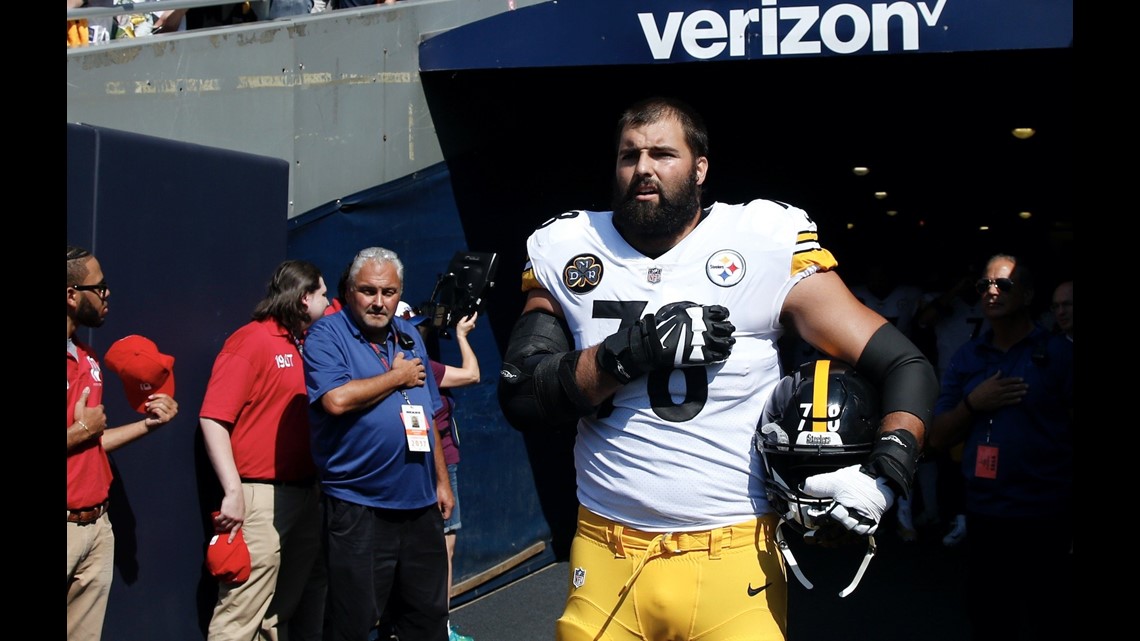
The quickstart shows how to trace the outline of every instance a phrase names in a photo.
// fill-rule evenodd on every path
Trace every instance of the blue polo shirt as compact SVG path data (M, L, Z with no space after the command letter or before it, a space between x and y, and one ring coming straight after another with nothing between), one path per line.
M1031 334L1004 353L994 347L992 329L966 343L955 352L941 380L941 391L934 410L935 415L951 411L970 391L1000 370L1003 376L1020 376L1028 385L1028 392L1020 403L975 416L964 445L962 469L966 482L966 503L968 512L997 517L1041 517L1063 514L1071 509L1073 476L1073 427L1071 417L1073 394L1073 343L1062 335L1054 335L1037 325ZM987 443L999 449L996 479L979 478L976 474L978 447Z
M411 323L401 318L393 318L393 327L413 339L416 345L410 350L401 350L392 332L384 344L373 345L361 333L346 309L316 320L309 330L304 343L303 360L311 423L311 448L324 493L339 499L366 506L390 509L418 509L437 503L433 452L414 452L409 450L400 409L409 402L422 407L426 416L431 417L439 403L439 393L420 334ZM353 380L369 378L389 371L392 359L400 350L406 358L421 358L429 372L424 386L410 388L392 393L379 403L366 409L335 416L325 412L319 400L324 394Z

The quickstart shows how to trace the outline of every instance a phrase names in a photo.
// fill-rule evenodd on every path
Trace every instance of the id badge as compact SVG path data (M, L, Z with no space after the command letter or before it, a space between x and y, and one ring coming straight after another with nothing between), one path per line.
M996 479L998 464L998 447L990 445L978 445L975 473L977 478Z
M417 452L431 452L430 441L428 437L430 425L425 415L423 407L418 405L402 405L401 410L401 417L404 424L406 437L410 451Z

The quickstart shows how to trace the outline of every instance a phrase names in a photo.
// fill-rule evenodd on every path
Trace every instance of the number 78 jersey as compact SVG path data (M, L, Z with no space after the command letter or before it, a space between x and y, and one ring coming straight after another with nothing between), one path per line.
M785 297L795 283L818 270L835 267L835 259L819 245L815 224L803 210L773 201L757 200L742 205L713 203L703 221L674 248L654 259L635 251L612 226L612 212L571 211L545 222L527 241L529 261L523 275L523 289L544 288L560 303L579 350L600 343L604 338L671 303L685 301L728 308L736 342L728 360L720 364L652 372L625 385L593 415L581 419L575 446L578 498L583 506L605 517L647 531L695 531L737 523L769 511L764 490L763 467L750 444L765 400L781 376L776 342L782 331L778 319Z

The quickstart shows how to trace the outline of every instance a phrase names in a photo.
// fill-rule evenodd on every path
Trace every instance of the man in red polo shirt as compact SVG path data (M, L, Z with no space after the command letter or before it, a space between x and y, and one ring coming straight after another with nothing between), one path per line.
M328 307L327 288L318 267L307 261L288 260L278 265L263 299L253 311L253 320L235 331L224 344L215 362L199 415L206 449L225 494L213 526L232 542L240 530L248 548L252 567L249 579L239 584L222 583L208 631L208 641L245 641L258 638L287 638L297 641L320 641L322 630L326 579L320 552L319 488L310 449L308 405L301 354L306 330Z
M112 475L107 453L139 438L174 418L179 407L170 395L163 393L149 394L143 406L145 419L109 429L102 401L103 377L96 352L74 336L80 327L101 327L108 312L109 289L98 261L88 250L68 245L67 250L67 625L69 641L80 639L100 639L113 574L114 536L107 512L107 502Z

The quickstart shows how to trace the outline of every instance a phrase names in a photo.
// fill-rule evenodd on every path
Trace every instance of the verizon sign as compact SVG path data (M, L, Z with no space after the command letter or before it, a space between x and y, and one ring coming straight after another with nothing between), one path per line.
M814 55L827 51L840 54L850 54L865 50L884 52L891 49L890 23L897 22L895 49L915 51L920 49L920 27L937 27L939 17L948 0L939 0L935 3L912 2L874 3L867 9L854 4L778 6L778 0L762 0L759 7L728 8L724 10L700 9L689 13L674 11L666 14L638 13L637 17L653 60L671 59L678 45L690 56L698 60L714 59L726 53L731 58L746 57L753 41L759 42L759 53L764 56L785 55Z
M794 57L817 57L1024 49L1071 48L1073 39L1073 0L840 0L554 0L501 14L428 37L420 45L420 70L556 67L733 61Z

